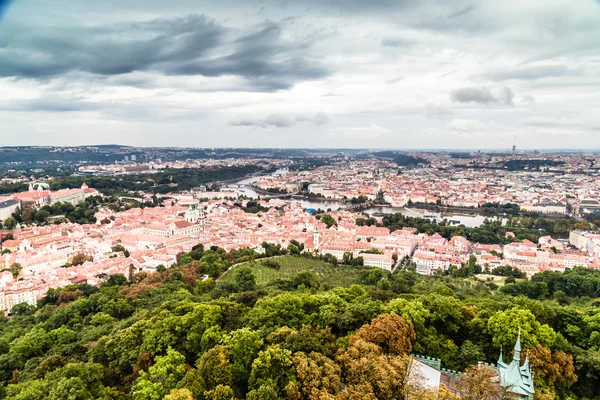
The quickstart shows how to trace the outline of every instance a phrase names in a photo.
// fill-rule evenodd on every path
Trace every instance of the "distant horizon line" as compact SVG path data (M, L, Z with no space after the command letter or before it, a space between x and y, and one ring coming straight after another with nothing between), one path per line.
M104 147L136 148L147 149L185 149L208 150L318 150L322 151L333 150L338 150L357 151L361 150L370 152L377 151L387 151L410 152L418 151L423 152L461 152L465 151L470 152L485 151L512 153L512 148L407 148L385 147L358 147L354 148L334 147L223 147L219 146L205 147L140 145L108 144L89 144L85 145L1 145L0 149L7 148L75 148ZM579 148L517 148L516 153L537 151L540 152L600 152L600 148L593 148L589 149Z

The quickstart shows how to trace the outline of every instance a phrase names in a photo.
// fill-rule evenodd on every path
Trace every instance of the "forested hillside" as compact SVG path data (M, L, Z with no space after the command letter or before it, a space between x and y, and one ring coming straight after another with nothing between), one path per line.
M543 399L592 399L600 397L600 310L595 299L600 291L600 271L576 270L567 274L551 274L533 281L542 290L531 296L520 282L498 287L495 283L446 276L422 277L408 271L391 274L385 271L361 267L340 287L330 287L328 274L336 268L324 261L288 255L236 266L226 273L227 279L214 281L232 264L255 258L250 250L230 252L198 246L191 253L178 256L179 264L151 275L112 276L99 288L80 285L53 290L35 307L20 304L0 326L0 379L3 383L2 399L138 399L398 399L400 394L414 390L405 377L408 354L415 353L440 358L444 367L461 371L480 361L496 362L502 345L506 356L514 344L520 326L523 349L528 350L538 392ZM265 268L282 271L270 282ZM267 256L282 254L278 248L267 247ZM298 268L294 275L279 268ZM263 268L258 284L254 273ZM298 267L306 260L306 271ZM202 282L202 274L213 276Z

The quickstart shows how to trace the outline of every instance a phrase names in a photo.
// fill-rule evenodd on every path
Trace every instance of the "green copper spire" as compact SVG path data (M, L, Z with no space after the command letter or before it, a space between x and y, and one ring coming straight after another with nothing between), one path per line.
M518 336L514 349L513 360L520 362L521 346L521 342L520 338L521 332L521 328L519 328Z
M529 351L526 352L526 357L525 361L521 367L521 369L525 371L529 371Z

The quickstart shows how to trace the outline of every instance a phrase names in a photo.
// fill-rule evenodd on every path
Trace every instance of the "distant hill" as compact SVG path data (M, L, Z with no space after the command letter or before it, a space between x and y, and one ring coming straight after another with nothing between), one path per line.
M382 159L386 159L394 162L400 166L415 166L419 164L429 164L429 162L425 159L398 152L392 151L382 151L373 153L371 153L375 156Z
M545 160L533 159L528 159L524 160L518 159L520 160L508 160L503 163L504 167L512 171L522 170L527 169L531 170L535 169L538 170L545 167L553 167L560 166L566 164L562 161Z

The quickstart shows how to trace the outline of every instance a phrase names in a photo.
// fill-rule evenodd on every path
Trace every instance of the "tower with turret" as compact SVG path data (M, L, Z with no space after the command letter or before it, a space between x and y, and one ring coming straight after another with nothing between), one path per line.
M529 363L529 354L527 353L524 363L521 366L521 333L519 328L518 337L514 348L512 360L509 364L505 363L503 357L502 348L501 350L497 365L502 387L506 388L509 392L516 394L521 399L533 399L534 393L534 388L533 377Z

